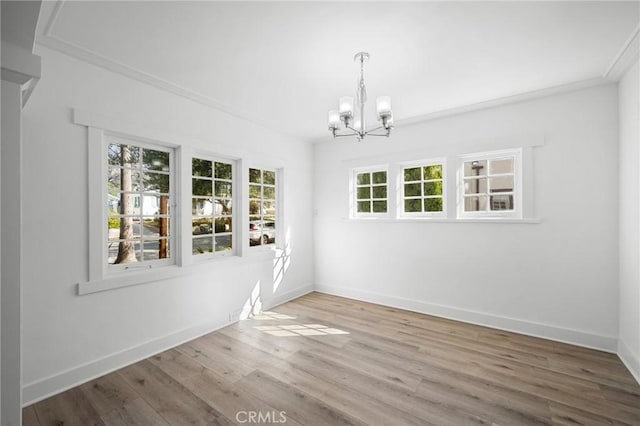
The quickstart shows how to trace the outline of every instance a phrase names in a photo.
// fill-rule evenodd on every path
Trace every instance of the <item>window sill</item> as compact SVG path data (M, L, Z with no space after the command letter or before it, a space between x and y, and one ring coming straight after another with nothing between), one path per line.
M160 267L156 269L146 269L139 271L132 271L106 277L100 280L77 283L77 295L81 296L111 290L181 277L193 274L199 272L204 268L213 263L223 263L230 266L237 264L244 264L271 261L276 255L275 250L268 250L264 249L244 256L209 256L211 257L196 260L191 264L183 266L173 265Z
M542 223L542 218L499 218L495 217L477 218L446 218L424 217L419 218L409 217L411 218L402 217L400 218L343 218L344 221L353 222L368 222L366 221L381 223L483 223L506 224L537 224Z

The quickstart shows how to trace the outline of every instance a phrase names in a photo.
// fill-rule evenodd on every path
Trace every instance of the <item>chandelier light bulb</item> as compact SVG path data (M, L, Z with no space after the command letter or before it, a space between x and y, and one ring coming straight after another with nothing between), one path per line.
M339 111L335 110L331 110L328 115L329 129L330 130L335 130L339 129L340 125L340 116Z
M377 98L376 102L378 118L380 119L381 118L387 116L391 114L391 97L389 96L381 96Z

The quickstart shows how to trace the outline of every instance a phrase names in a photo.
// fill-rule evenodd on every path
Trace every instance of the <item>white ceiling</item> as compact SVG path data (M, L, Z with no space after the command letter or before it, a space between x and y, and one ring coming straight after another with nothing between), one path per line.
M391 95L396 122L445 110L552 87L602 77L637 28L640 14L638 2L367 2L363 3L301 2L77 2L44 3L37 41L197 100L304 139L328 137L326 111L337 108L337 97L354 94L359 68L352 58L357 51L368 51L372 56L364 71L370 99L386 94ZM371 116L375 105L369 105Z

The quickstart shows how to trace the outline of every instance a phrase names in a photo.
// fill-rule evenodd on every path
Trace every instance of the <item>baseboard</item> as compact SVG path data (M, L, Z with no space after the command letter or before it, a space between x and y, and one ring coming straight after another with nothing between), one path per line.
M277 306L297 298L305 295L314 291L315 289L313 284L307 284L297 288L288 292L276 295L265 302L263 309L271 309Z
M322 285L316 285L315 291L358 300L440 317L493 328L585 347L613 353L617 352L617 338L589 333L581 331L528 321L448 306L424 302L416 300L347 288Z
M23 385L22 392L23 407L27 406L69 389L159 353L227 326L236 321L222 323L216 322L205 323L176 332L171 334L104 357L94 361L70 369L46 378ZM275 295L264 302L264 309L269 309L313 291L313 284L308 284L285 293Z
M618 356L622 361L633 376L640 385L640 355L633 352L629 346L621 339L618 342Z

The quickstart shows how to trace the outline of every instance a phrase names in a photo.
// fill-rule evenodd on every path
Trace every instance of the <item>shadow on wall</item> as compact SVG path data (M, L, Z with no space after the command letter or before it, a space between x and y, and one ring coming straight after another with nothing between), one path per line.
M291 263L290 229L286 231L284 249L278 249L276 247L273 262L272 281L272 295L276 294ZM259 279L254 286L249 296L243 306L239 319L242 320L261 314L263 305L261 297L262 293L262 283Z

